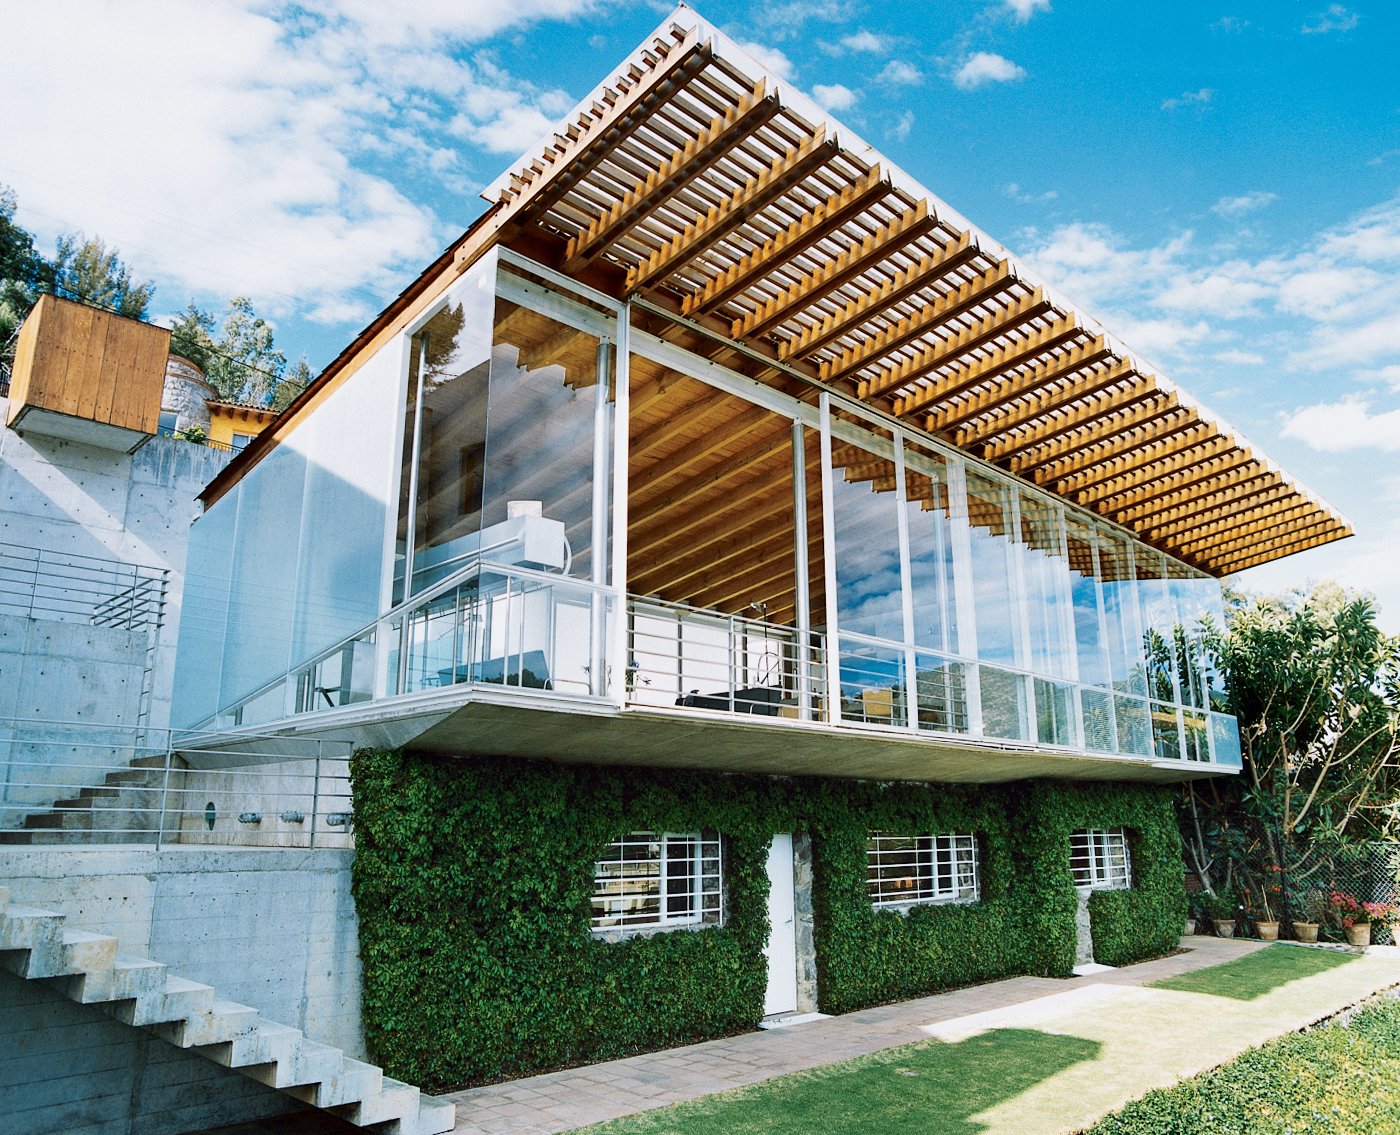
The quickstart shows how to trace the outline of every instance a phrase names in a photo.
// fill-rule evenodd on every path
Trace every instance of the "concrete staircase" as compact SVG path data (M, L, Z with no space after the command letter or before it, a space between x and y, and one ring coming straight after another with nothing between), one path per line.
M169 974L165 965L147 959L118 955L116 938L66 927L64 914L11 905L8 887L0 887L0 966L24 978L44 981L78 1003L90 1004L127 1025L146 1028L172 1045L190 1050L379 1135L443 1135L455 1126L454 1105L422 1096L417 1087L385 1077L380 1068L345 1056L342 1050L310 1040L298 1029L262 1019L254 1008L217 998L215 988Z
M156 828L162 823L162 794L167 781L166 758L163 754L135 758L124 768L106 772L100 784L60 790L74 794L27 813L9 830L0 833L0 845L69 843L64 833L83 832L82 843L154 842ZM185 763L176 757L175 770L182 771Z

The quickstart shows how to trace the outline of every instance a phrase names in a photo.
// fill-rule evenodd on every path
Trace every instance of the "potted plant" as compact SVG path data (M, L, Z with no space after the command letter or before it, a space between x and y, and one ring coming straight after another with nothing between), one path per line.
M1210 896L1208 892L1199 891L1188 894L1188 916L1185 921L1185 934L1194 936L1209 920L1210 916L1208 908Z
M1224 938L1232 938L1235 932L1238 901L1233 891L1222 890L1222 892L1208 895L1208 909L1217 936Z
M1327 909L1326 898L1323 892L1316 888L1310 888L1294 900L1293 907L1301 916L1292 920L1291 926L1296 940L1301 943L1317 943L1320 925L1326 916Z
M1329 898L1329 910L1340 925L1348 943L1354 946L1369 946L1371 938L1371 921L1384 921L1392 912L1392 904L1359 901L1353 893L1333 891Z
M1265 941L1275 941L1278 937L1279 924L1277 918L1277 912L1282 888L1278 883L1267 881L1271 877L1266 874L1266 880L1256 887L1248 887L1242 891L1241 896L1244 908L1249 918L1255 925L1258 937ZM1271 872L1277 869L1265 868Z

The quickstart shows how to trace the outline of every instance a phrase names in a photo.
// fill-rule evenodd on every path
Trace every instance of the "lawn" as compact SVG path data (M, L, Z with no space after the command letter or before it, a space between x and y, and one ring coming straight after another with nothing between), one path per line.
M1223 964L1143 987L1066 983L1066 993L927 1027L930 1039L589 1127L590 1135L804 1135L817 1130L838 1135L1026 1135L1083 1130L1121 1107L1094 1135L1332 1130L1317 1119L1346 1097L1365 1115L1383 1116L1387 1125L1356 1128L1400 1132L1400 1007L1365 1016L1355 1031L1325 1030L1276 1042L1286 1059L1273 1076L1250 1070L1259 1053L1243 1052L1400 982L1400 965L1378 959L1279 944ZM1143 1105L1126 1101L1218 1065L1225 1067L1147 1096ZM1369 1074L1366 1061L1386 1060L1384 1078ZM1255 1126L1228 1126L1258 1116L1272 1117Z
M1153 1091L1095 1125L1088 1135L1275 1135L1279 1133L1400 1132L1400 1004L1390 1001L1360 1012L1348 1027L1334 1025L1278 1039L1248 1052L1220 1068L1164 1090Z
M1198 993L1251 1001L1263 996L1291 981L1324 972L1355 960L1356 955L1330 950L1307 949L1286 945L1275 945L1223 964L1150 983L1152 988Z

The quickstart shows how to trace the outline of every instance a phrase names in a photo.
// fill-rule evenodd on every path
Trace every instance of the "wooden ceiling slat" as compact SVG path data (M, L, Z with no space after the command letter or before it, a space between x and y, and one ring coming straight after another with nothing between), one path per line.
M1104 479L1116 476L1124 469L1135 469L1168 454L1195 444L1214 433L1214 427L1183 410L1174 426L1158 426L1154 437L1147 438L1126 452L1106 446L1091 454L1078 455L1076 459L1054 462L1034 470L1028 470L1039 485L1062 495L1068 495L1070 484L1096 484Z
M861 399L875 399L894 392L1015 330L1052 309L1041 288L1036 290L985 316L950 337L926 344L903 362L881 368L877 373L857 384ZM899 346L924 333L922 328L909 335L913 321L902 321L904 326L897 325L884 335L870 341L838 358L822 363L821 376L825 382L835 381L871 364L887 352L876 347L877 342L898 342ZM915 405L906 410L896 409L900 415L922 407Z
M1073 493L1072 498L1078 504L1098 510L1117 510L1159 496L1227 471L1238 464L1252 460L1250 452L1238 449L1231 439L1216 434L1167 456L1157 458L1127 473L1101 481L1090 487Z
M749 217L762 211L782 194L832 158L838 150L836 141L826 139L824 128L819 128L812 137L776 161L766 172L728 200L685 228L643 262L628 272L627 291L645 290L674 273L681 265L701 255L746 222Z
M885 260L894 252L936 229L939 225L926 200L921 201L892 221L788 288L749 314L732 321L731 336L740 340L763 336L776 327L849 283Z
M1065 315L1037 330L997 348L981 359L955 366L946 373L928 381L910 393L895 399L893 411L897 416L906 417L922 412L944 401L970 392L983 384L1026 365L1083 335L1083 330L1073 316ZM940 359L939 366L957 358L956 348L950 346L949 352Z
M1187 530L1201 518L1218 519L1238 510L1262 506L1284 498L1289 488L1276 474L1262 469L1255 478L1170 508L1150 510L1136 520L1132 527L1152 539L1168 539L1174 534Z
M751 407L736 414L730 419L713 427L665 457L642 468L633 467L629 482L631 493L645 494L667 479L712 455L725 447L734 445L741 440L757 443L761 441L776 448L782 440L790 437L790 424L780 422L780 428L757 431L756 427L772 422L773 412L761 407Z
M1223 521L1201 524L1183 532L1179 540L1172 541L1184 554L1193 556L1204 551L1225 552L1244 546L1248 537L1266 538L1284 526L1295 530L1300 523L1317 519L1318 514L1315 506L1310 502L1290 504L1287 497L1272 508L1252 509Z
M1202 559L1205 569L1221 575L1230 574L1302 551L1325 544L1350 534L1350 529L1338 521L1329 517L1306 531L1252 545L1249 549L1224 554L1218 557Z
M1016 398L1034 391L1048 390L1075 373L1111 357L1103 336L1098 336L1058 357L1026 369L1002 382L984 382L979 389L956 401L948 401L925 416L924 429L936 433L944 432L981 416L1010 406Z
M1105 503L1100 510L1102 514L1122 524L1121 516L1135 522L1154 515L1154 511L1167 511L1199 498L1244 483L1255 481L1263 471L1261 465L1252 459L1245 459L1234 466L1220 467L1208 462L1201 476L1195 476L1195 470L1176 479L1174 485L1164 482L1158 490L1138 495L1130 502L1110 507Z
M674 153L643 181L638 183L604 215L597 218L587 229L570 240L565 255L563 267L565 272L576 272L602 253L627 231L636 227L664 203L672 193L713 166L773 117L780 108L776 95L766 95L766 83L759 81L752 91L721 117L717 118Z
M1136 375L1129 362L1120 364L1138 380L1123 383L1107 391L1101 390L1093 397L1083 402L1068 406L1062 413L1035 422L1030 426L1011 434L995 438L983 446L982 454L987 460L999 461L1024 453L1055 439L1087 427L1092 429L1094 423L1113 413L1146 401L1160 401L1162 397L1157 387Z
M1017 280L1003 260L971 280L962 282L948 292L924 304L920 310L901 319L833 358L821 363L821 373L824 381L835 383L915 341L937 332L951 321L969 312L1014 286ZM924 283L929 284L933 278L925 272ZM922 270L919 265L905 274Z
M1180 409L1175 393L1160 393L1155 400L1143 402L1127 410L1087 424L1074 432L1027 453L1013 457L1009 461L1014 471L1024 473L1060 461L1087 461L1084 451L1112 442L1118 443L1129 433L1149 441L1152 431L1143 427L1154 426L1162 418Z
M714 278L699 291L686 296L681 313L687 317L702 314L723 305L842 227L890 193L892 184L877 166L859 181L850 185L792 223Z
M922 257L879 287L864 294L794 337L783 342L779 349L779 358L783 360L811 355L873 320L892 306L905 300L979 256L980 252L968 233L963 233L936 253ZM993 272L999 272L998 282L1009 282L1012 276L1003 261Z
M973 417L975 411L960 404L958 412L952 416L951 425L957 425L954 442L962 449L987 443L1019 428L1106 390L1136 373L1131 360L1117 359L1106 367L1089 371L1069 381L1044 385L1036 395L1008 404L1003 403L1001 409L984 417ZM1009 387L1007 398L1015 395L1016 386L996 384L997 391ZM974 420L957 424L965 416ZM1042 367L1026 373L1033 374Z

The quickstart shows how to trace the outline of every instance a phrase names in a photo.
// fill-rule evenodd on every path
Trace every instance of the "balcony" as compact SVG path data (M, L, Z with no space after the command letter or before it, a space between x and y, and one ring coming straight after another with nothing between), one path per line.
M1233 717L853 635L801 637L791 626L643 597L628 597L625 629L626 665L614 664L615 600L608 588L509 565L477 563L462 568L350 638L274 680L206 725L218 733L200 747L255 752L261 737L283 754L295 740L405 746L421 750L778 774L981 782L1036 776L1169 781L1239 769L1239 744Z

